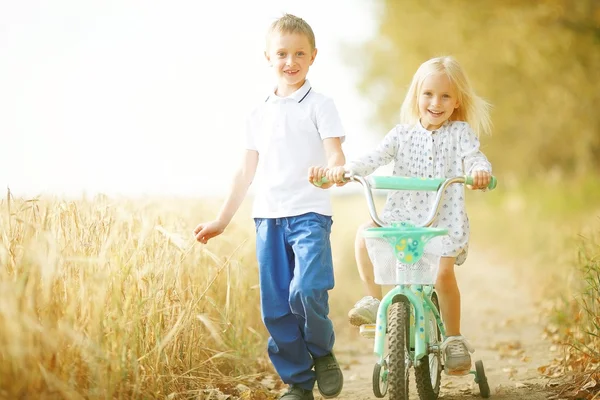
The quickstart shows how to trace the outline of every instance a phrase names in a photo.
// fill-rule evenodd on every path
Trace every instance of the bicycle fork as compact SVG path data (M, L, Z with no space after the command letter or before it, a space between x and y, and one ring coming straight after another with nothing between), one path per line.
M435 318L435 322L438 326L442 337L445 337L445 330L440 317L439 311L432 302L431 298L434 288L430 285L398 285L388 292L381 301L378 311L375 327L374 352L379 358L379 365L383 364L385 357L385 347L388 324L387 312L389 307L393 302L400 301L407 301L411 306L411 314L409 330L409 334L410 348L414 350L411 362L415 362L431 353L440 353L439 343L428 347L430 340L429 336L430 332L429 327L431 315Z

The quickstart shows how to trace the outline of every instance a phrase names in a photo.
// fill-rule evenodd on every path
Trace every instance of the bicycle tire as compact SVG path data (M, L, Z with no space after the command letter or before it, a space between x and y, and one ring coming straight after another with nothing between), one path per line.
M388 364L389 370L388 379L389 400L408 400L409 382L409 374L407 362L407 358L409 342L409 332L410 314L408 300L405 299L391 304L389 310L389 322L388 329L389 351L390 351Z
M415 379L418 393L421 400L435 400L439 397L441 378L442 367L441 356L439 353L432 356L437 358L437 363L433 363L437 366L437 371L431 371L432 359L428 356L424 357L415 364ZM438 346L441 345L441 333L434 318L430 323L435 327L433 332L429 332L431 342L431 334L434 333L436 337L435 339ZM439 310L439 303L437 297L434 291L431 299L435 307ZM431 327L426 327L426 329L431 329Z

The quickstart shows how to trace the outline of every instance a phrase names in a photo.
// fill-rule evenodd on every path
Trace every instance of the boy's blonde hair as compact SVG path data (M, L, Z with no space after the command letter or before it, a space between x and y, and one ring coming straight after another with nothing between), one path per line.
M423 63L416 72L413 78L401 108L400 118L402 123L415 124L419 119L418 98L422 84L426 77L432 74L439 73L445 73L455 87L458 95L459 106L453 113L449 119L453 121L464 121L468 123L477 135L481 133L491 134L491 122L489 112L490 104L475 94L467 77L460 65L454 58L447 56L430 59Z
M267 49L270 36L273 32L284 33L301 34L307 37L313 51L316 48L315 37L313 30L307 22L301 18L298 17L291 14L286 14L272 23L267 33Z

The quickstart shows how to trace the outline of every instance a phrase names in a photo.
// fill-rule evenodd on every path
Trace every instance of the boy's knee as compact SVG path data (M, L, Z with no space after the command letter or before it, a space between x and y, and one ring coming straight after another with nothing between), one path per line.
M290 308L294 314L305 316L306 312L309 310L314 310L320 313L327 307L328 297L326 291L320 290L313 287L304 287L301 285L290 287L289 300Z

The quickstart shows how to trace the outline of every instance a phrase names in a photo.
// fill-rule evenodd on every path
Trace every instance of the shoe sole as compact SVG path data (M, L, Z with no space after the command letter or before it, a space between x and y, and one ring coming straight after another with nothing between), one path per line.
M470 367L466 367L466 370L465 368L449 370L450 369L444 368L444 370L445 374L451 376L461 376L468 375L470 372Z
M361 325L374 324L375 322L362 315L358 314L352 314L348 316L350 324L354 326L360 327Z

